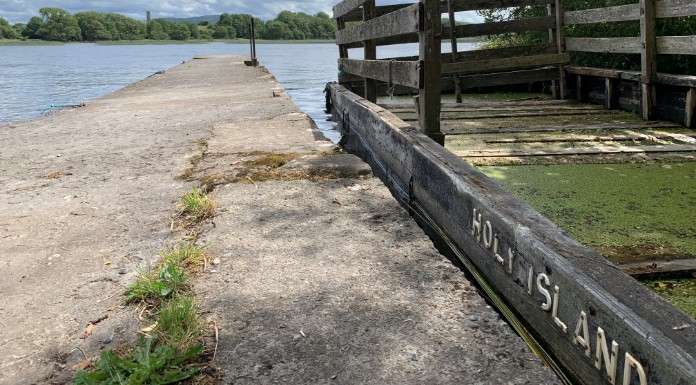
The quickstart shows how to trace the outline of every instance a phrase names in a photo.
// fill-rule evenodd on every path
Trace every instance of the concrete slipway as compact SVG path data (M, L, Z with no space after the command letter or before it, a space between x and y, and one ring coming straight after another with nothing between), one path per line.
M482 299L458 269L442 256L364 163L342 152L323 138L309 118L298 110L271 74L260 68L245 67L240 56L197 58L76 109L42 119L0 127L0 369L0 385L70 383L72 366L84 358L134 341L139 325L137 306L123 306L123 288L163 250L182 240L182 233L171 226L179 197L202 182L218 202L219 212L205 227L198 240L222 263L208 268L195 282L195 291L205 318L219 326L219 344L215 360L225 384L554 384L560 382ZM261 182L246 167L245 162L278 153L297 159ZM87 323L97 321L93 335L80 339Z

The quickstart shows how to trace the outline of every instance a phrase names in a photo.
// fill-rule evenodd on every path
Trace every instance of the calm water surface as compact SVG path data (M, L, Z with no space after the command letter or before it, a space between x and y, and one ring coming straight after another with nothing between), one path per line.
M0 124L4 124L37 118L52 105L77 104L91 100L115 91L144 78L158 71L165 70L190 59L195 55L214 54L235 54L249 56L249 45L220 43L169 45L100 45L83 43L52 46L0 46ZM256 52L262 65L266 66L282 84L298 107L310 116L329 139L336 141L340 138L324 110L323 90L327 82L336 81L338 50L334 44L259 44ZM378 48L378 58L418 54L417 45L412 44ZM350 50L350 57L361 58L361 50ZM443 52L448 49L443 44ZM471 49L466 45L461 49Z

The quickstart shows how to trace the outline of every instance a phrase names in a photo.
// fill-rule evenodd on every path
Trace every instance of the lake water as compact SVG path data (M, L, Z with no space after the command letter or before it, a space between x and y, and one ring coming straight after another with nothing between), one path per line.
M197 55L212 54L224 54L249 55L249 47L245 44L216 43L201 44L125 45L101 45L85 43L50 46L0 46L0 125L25 120L39 118L51 105L76 104L94 99L117 90L159 71L170 68ZM336 141L340 138L325 112L323 91L326 83L337 80L337 66L338 50L335 44L257 44L257 57L281 83L298 107L312 118L329 139ZM417 44L378 47L378 58L418 54ZM350 57L361 58L361 50L350 50ZM472 49L465 42L460 49ZM443 53L448 45L443 44Z

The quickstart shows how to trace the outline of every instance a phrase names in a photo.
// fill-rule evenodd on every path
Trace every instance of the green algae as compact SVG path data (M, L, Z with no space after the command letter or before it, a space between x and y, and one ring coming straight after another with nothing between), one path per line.
M642 283L654 291L659 295L671 302L673 305L692 317L696 319L696 279L690 278L681 278L677 279L655 279L642 281Z
M690 258L696 256L696 225L693 212L696 205L696 162L653 164L589 164L513 166L479 166L481 171L518 196L562 228L578 241L595 249L614 262L621 263Z

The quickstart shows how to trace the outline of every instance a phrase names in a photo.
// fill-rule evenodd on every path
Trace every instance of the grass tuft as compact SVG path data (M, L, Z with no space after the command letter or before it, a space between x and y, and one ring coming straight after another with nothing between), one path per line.
M201 322L192 296L186 295L176 295L169 300L163 303L160 309L158 319L158 326L156 330L156 334L159 340L163 343L173 345L178 352L182 352L186 351L195 345L201 334Z
M157 302L169 297L181 290L186 284L187 280L187 276L185 271L175 263L167 260L156 274L151 273L141 273L136 282L127 288L126 301L128 303L141 301L150 302Z
M183 214L190 220L197 223L211 217L215 214L217 207L216 202L206 194L198 189L193 187L191 192L187 193L180 201L182 208Z
M162 254L164 263L172 263L179 267L188 267L197 265L202 263L205 257L204 248L191 243L182 243L170 251Z

